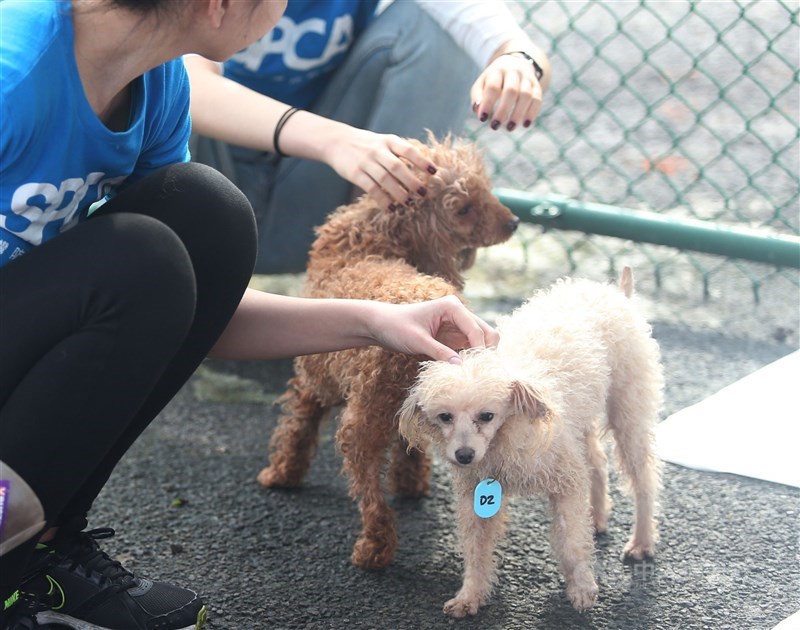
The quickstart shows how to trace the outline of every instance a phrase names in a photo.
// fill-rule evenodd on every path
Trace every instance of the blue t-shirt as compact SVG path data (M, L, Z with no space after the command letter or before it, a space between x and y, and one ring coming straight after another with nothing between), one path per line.
M310 106L326 85L328 78L343 62L350 48L374 17L379 0L291 0L276 27L259 40L224 63L224 75L256 91L291 105L306 108Z
M150 70L134 82L129 129L114 133L104 126L91 108L83 90L74 55L74 36L69 3L57 0L1 0L0 5L0 266L85 219L92 204L166 164L189 161L188 142L191 125L189 115L189 82L181 59Z

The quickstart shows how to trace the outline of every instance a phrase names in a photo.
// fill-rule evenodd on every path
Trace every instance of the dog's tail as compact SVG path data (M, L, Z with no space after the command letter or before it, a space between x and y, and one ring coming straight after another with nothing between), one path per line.
M619 282L619 288L628 298L632 297L634 285L632 268L629 266L625 266L622 271Z

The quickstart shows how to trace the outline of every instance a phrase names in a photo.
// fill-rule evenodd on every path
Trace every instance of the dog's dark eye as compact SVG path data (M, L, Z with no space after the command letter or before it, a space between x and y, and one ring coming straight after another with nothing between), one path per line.
M453 418L452 419L452 415L449 413L441 413L438 415L438 419L443 423L451 423Z
M478 418L480 422L488 423L489 422L493 419L494 415L493 413L489 412L483 412L479 414Z
M471 205L467 204L458 210L457 213L460 216L464 216L468 214L471 210Z

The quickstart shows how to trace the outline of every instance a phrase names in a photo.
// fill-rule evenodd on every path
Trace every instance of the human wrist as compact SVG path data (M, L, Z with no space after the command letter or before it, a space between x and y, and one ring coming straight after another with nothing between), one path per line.
M363 340L366 340L368 345L380 345L380 337L379 332L385 320L385 313L382 313L381 303L368 300L357 300L357 331L356 336Z
M331 161L347 138L347 131L353 129L346 124L323 117L306 110L300 110L287 121L280 133L279 144L282 151L294 157L316 161L331 165Z
M526 57L531 57L542 71L542 74L538 81L543 92L547 91L552 78L552 68L547 53L540 47L535 44L527 38L513 38L506 42L495 51L491 59L492 62L505 55L517 56L526 62L530 63ZM535 68L531 62L531 66L538 77Z
M534 73L538 81L543 81L545 73L542 67L532 55L522 50L511 50L513 51L504 52L499 56L515 56L523 59L530 63L534 69Z
M353 348L374 345L379 345L379 334L385 317L381 313L382 303L363 299L339 298L327 298L320 300L315 300L316 305L324 311L320 316L324 317L324 326L329 328L329 334L337 336L339 340L337 344L340 348Z
M284 127L290 118L300 111L300 108L292 106L287 108L278 120L273 131L272 143L274 152L281 157L287 157L287 154L280 148L280 137Z

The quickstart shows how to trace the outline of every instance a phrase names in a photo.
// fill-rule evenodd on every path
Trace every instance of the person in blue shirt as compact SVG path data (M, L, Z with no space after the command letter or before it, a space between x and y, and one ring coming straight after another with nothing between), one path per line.
M386 206L411 202L419 189L400 162L414 153L404 138L424 139L428 128L438 137L461 132L471 107L477 119L495 130L510 132L528 127L536 120L552 76L548 57L519 26L505 2L466 0L400 0L388 3L375 0L292 0L274 29L221 65L194 56L186 60L193 88L191 109L194 123L193 158L221 169L245 192L255 209L259 231L258 274L303 271L315 229L332 210L364 191Z
M0 629L76 627L121 630L202 628L205 620L204 601L190 589L138 578L102 551L97 541L114 534L108 527L86 531L91 506L122 456L208 355L235 360L275 358L377 344L392 350L458 362L457 348L497 343L497 333L453 298L400 306L364 301L291 298L248 289L256 254L256 227L250 202L228 179L210 167L189 161L189 83L182 56L189 53L220 62L258 39L278 22L286 2L273 0L1 0L0 5L0 429ZM417 155L408 154L420 169L436 168Z

